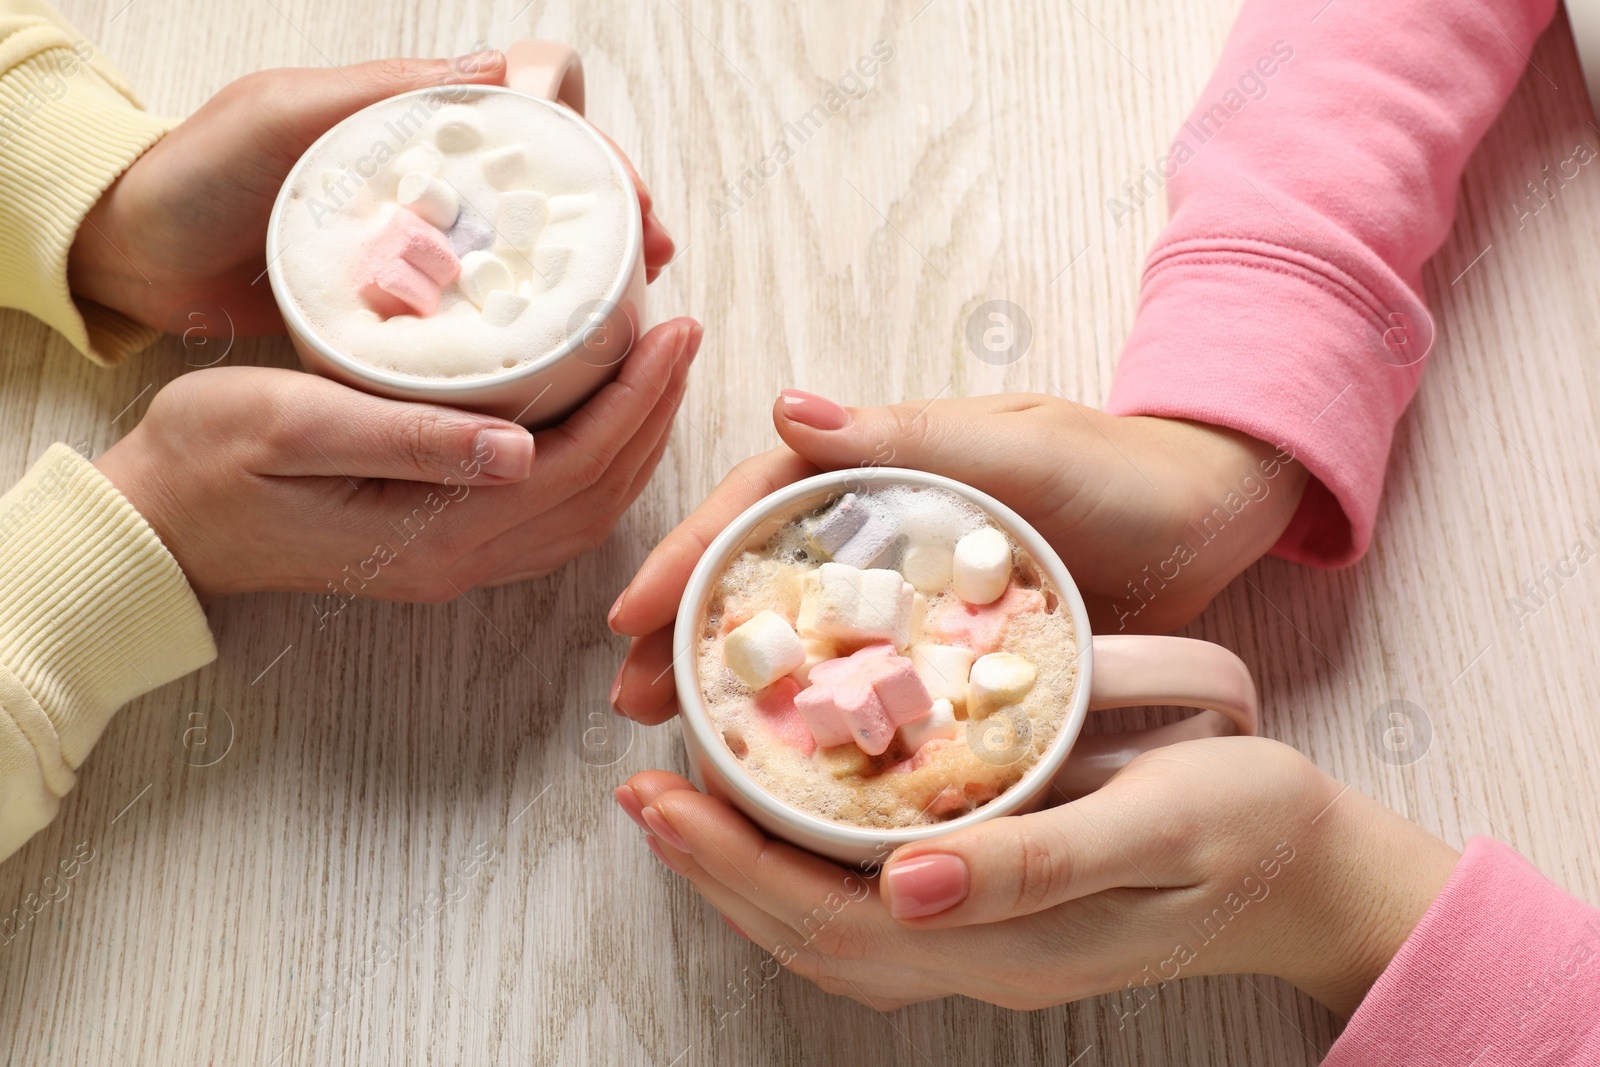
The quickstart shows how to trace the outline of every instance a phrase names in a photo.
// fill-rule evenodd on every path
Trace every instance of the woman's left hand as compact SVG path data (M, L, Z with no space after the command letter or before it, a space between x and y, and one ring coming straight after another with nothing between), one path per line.
M618 801L648 834L653 852L692 883L736 930L771 953L779 964L824 988L881 1010L958 993L1018 1010L1038 1008L1122 989L1133 991L1123 1010L1138 1011L1170 980L1204 974L1267 973L1288 979L1339 1012L1351 1013L1443 886L1459 857L1419 827L1327 777L1287 745L1255 737L1191 741L1143 755L1094 795L1034 814L1004 818L898 850L865 876L768 837L729 806L665 771L639 773L618 791Z

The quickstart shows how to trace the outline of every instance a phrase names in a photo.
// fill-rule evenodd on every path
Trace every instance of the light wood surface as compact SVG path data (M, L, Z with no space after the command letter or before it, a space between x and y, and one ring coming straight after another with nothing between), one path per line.
M94 850L62 900L0 954L0 1040L13 1064L1275 1064L1314 1064L1338 1034L1337 1020L1286 984L1258 977L1184 980L1122 1029L1111 997L1027 1015L953 1000L881 1015L788 977L761 982L760 955L649 855L610 792L632 770L682 766L675 728L629 729L607 711L606 692L624 646L604 628L603 611L649 549L737 460L772 443L770 398L791 383L857 403L1030 388L1100 402L1135 306L1140 261L1165 216L1158 201L1116 227L1104 202L1160 154L1206 80L1233 16L1232 0L1120 3L1109 0L916 0L742 4L725 0L518 0L456 4L70 0L64 11L129 76L153 111L186 113L234 77L259 67L351 62L387 54L452 54L530 34L569 40L585 55L591 115L637 161L684 253L651 291L653 315L695 314L707 339L674 440L653 483L603 549L545 580L429 607L357 603L319 631L307 597L240 597L212 609L219 662L126 708L103 737L57 822L0 869L0 912L7 911L82 841ZM1457 228L1426 274L1442 335L1416 404L1400 429L1374 553L1337 574L1263 561L1189 630L1237 649L1259 676L1267 731L1457 845L1479 833L1506 839L1568 891L1600 902L1595 812L1600 803L1597 561L1525 620L1509 601L1581 539L1599 548L1600 432L1596 426L1600 177L1583 176L1519 230L1519 186L1597 136L1564 24L1540 43L1531 73L1469 168ZM185 369L175 340L110 373L94 369L38 323L0 315L0 476L12 480L55 439L106 447L135 423L155 390ZM834 116L729 218L714 203L877 40L895 49L869 90ZM1036 335L1028 357L1004 369L974 360L961 337L971 310L999 297L1025 308ZM1404 767L1386 761L1368 730L1383 704L1403 698L1425 709L1433 734L1425 755ZM177 756L180 732L221 708L232 725L232 745L214 766L192 767ZM285 341L238 342L229 359L292 366ZM317 1018L318 988L357 975L331 1022ZM499 858L448 884L462 897L430 909L450 873L491 851Z

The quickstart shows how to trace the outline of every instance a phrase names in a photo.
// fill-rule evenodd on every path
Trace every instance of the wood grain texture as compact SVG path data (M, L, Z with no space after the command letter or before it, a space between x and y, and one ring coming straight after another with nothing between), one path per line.
M389 54L448 55L529 34L569 40L585 54L592 116L636 161L685 252L651 291L654 315L696 314L708 330L678 431L654 482L603 549L545 580L428 607L357 603L320 629L307 597L239 597L212 610L219 662L126 708L104 736L58 821L0 869L0 911L7 911L82 841L96 852L61 900L0 954L0 1024L13 1064L1002 1064L1315 1064L1337 1035L1338 1021L1288 985L1256 977L1179 982L1123 1026L1112 997L1026 1015L953 1000L881 1015L791 979L760 980L760 955L651 858L609 794L634 769L682 766L674 728L632 729L613 720L604 699L623 644L605 630L602 611L649 549L737 460L774 442L766 412L777 389L794 384L860 403L1029 388L1099 402L1135 307L1140 260L1164 219L1158 202L1116 225L1104 202L1160 154L1209 75L1234 12L1230 0L1149 3L913 0L748 5L727 0L469 0L466 4L70 0L64 10L163 114L190 111L229 80L256 67L342 63ZM1597 138L1564 24L1540 42L1536 64L1468 170L1457 228L1426 274L1442 337L1395 448L1375 551L1355 568L1328 574L1266 560L1190 629L1238 650L1258 673L1268 732L1457 845L1486 832L1508 841L1571 893L1600 902L1594 811L1600 806L1596 561L1530 618L1509 603L1600 519L1600 430L1596 430L1600 177L1588 171L1523 228L1511 204L1542 166ZM175 340L112 372L97 371L34 321L0 315L0 478L13 479L55 439L106 447L135 423L154 391L186 368ZM875 41L895 50L873 82L728 213L716 203ZM998 297L1026 308L1036 335L1030 356L1004 369L972 359L961 337L972 309ZM1373 717L1392 699L1424 708L1433 737L1422 759L1397 767L1371 740ZM174 746L197 711L219 728L231 722L232 748L212 767L186 765ZM285 341L239 342L229 359L293 366ZM317 991L344 979L336 1014L318 1018Z

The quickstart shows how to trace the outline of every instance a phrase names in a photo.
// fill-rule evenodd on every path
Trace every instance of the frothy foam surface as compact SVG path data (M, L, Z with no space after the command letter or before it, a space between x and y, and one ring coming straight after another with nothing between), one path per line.
M1044 593L1045 611L1014 616L1005 626L1001 649L1022 656L1038 668L1038 680L1024 699L984 719L959 722L957 738L928 741L913 754L899 733L882 756L868 756L852 745L803 753L762 708L755 694L724 664L722 646L727 633L761 610L771 610L796 624L805 576L830 558L810 537L835 500L821 508L764 526L730 563L714 589L699 639L697 662L702 696L713 723L742 765L767 791L819 817L872 828L890 828L937 823L963 815L1002 794L1020 779L1054 741L1071 705L1077 679L1076 633L1057 592L1012 538L1014 586ZM962 535L995 523L980 507L943 489L895 485L856 493L856 501L876 517L894 523L901 534L877 567L895 567L909 542L953 545ZM929 596L926 618L963 606L948 587Z
M283 283L316 334L334 349L374 368L427 379L476 378L537 361L577 331L618 280L628 242L631 196L606 155L578 121L525 96L492 92L451 103L443 93L383 101L338 126L297 171L280 223L278 251ZM374 247L383 245L399 211L423 220L469 269L439 286L437 309L423 316L401 307L375 309L361 291L383 264L374 262ZM412 285L389 286L406 294L439 285L394 263ZM482 258L487 253L506 267L505 276Z

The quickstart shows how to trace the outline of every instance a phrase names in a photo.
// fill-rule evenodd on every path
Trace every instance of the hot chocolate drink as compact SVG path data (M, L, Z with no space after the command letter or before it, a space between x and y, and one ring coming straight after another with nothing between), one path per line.
M447 90L380 101L337 126L300 163L281 207L277 249L282 286L319 340L352 360L382 371L423 379L467 379L490 376L537 362L605 313L604 300L623 280L636 207L629 180L592 130L567 110L511 91L480 91L455 99Z
M1041 569L980 506L939 487L890 485L838 495L821 508L768 523L730 562L714 587L698 638L698 685L711 721L743 768L770 793L812 814L866 828L908 827L949 821L984 805L1015 784L1050 746L1070 711L1077 678L1077 638L1070 615Z

